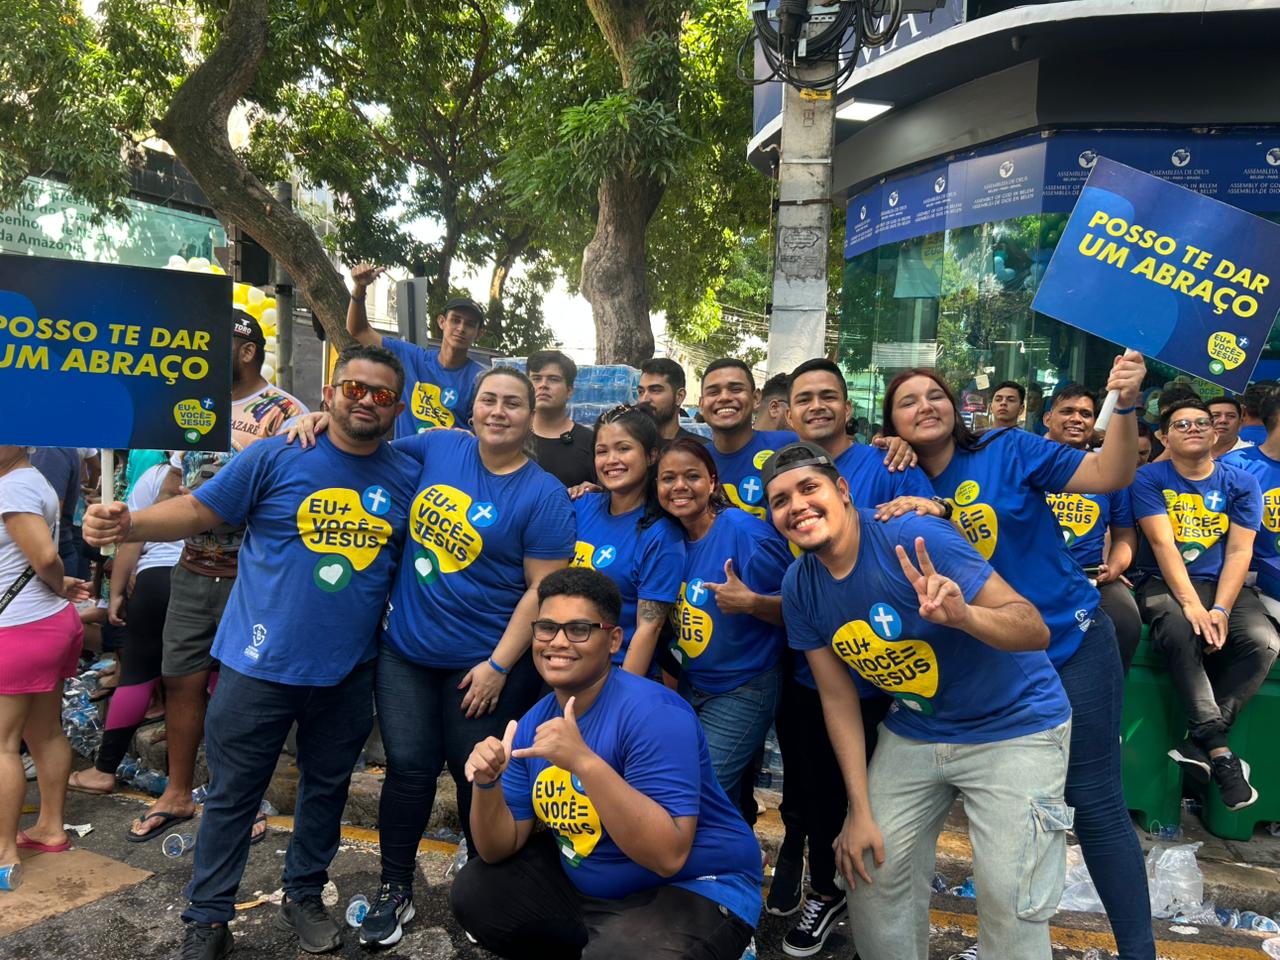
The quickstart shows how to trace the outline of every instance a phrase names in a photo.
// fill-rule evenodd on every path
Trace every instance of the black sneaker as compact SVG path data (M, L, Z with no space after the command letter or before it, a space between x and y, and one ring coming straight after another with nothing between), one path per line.
M177 960L221 960L233 951L233 936L226 925L215 926L207 924L189 922L185 924L185 930L183 942L177 956Z
M1168 751L1168 755L1199 783L1208 784L1212 772L1210 759L1206 751L1189 737L1178 746Z
M307 896L295 901L286 896L282 901L275 923L278 928L291 931L298 935L300 949L310 953L325 953L341 947L341 934L339 925L330 917L319 896Z
M847 915L847 902L844 896L828 901L815 896L805 898L801 920L783 939L783 950L790 957L808 957L820 952L835 925Z
M803 843L793 846L784 841L779 851L778 857L765 905L767 913L777 916L790 916L799 910L802 902L804 875L804 852Z
M1250 766L1232 753L1227 753L1211 759L1213 780L1217 784L1222 801L1227 808L1233 812L1249 806L1258 800L1259 794L1248 781Z
M403 937L403 928L415 915L411 886L396 884L383 884L368 911L361 926L359 938L361 944L387 946L395 945Z

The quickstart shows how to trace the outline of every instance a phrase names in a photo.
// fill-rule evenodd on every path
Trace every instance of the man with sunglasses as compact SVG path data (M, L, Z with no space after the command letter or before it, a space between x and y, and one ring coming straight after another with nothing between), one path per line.
M451 889L451 906L462 927L487 950L504 958L559 957L592 960L641 960L661 956L737 960L750 941L760 908L761 869L758 843L716 781L704 735L694 711L675 692L612 666L611 655L622 643L620 591L606 575L586 568L567 568L548 575L538 586L539 613L533 624L532 658L552 691L517 722L511 721L502 740L491 737L476 745L464 769L476 788L469 817L478 856L462 870ZM535 819L551 829L535 834Z
M1236 465L1211 459L1216 436L1209 408L1199 399L1186 399L1162 412L1161 425L1170 459L1141 467L1131 488L1133 512L1145 536L1138 558L1138 606L1149 628L1153 648L1162 654L1187 713L1189 736L1169 754L1190 776L1206 783L1212 778L1226 807L1234 811L1254 803L1259 795L1249 782L1249 767L1227 745L1231 724L1265 679L1280 646L1276 633L1254 588L1244 585L1262 515L1262 495L1256 478Z
M284 897L276 925L296 933L302 949L315 954L340 947L340 929L327 914L319 897L337 844L352 768L371 730L377 629L407 528L407 516L416 488L418 464L382 440L403 408L404 370L393 354L379 347L353 346L342 353L324 393L333 421L311 451L277 437L251 446L195 492L167 500L132 515L124 503L90 506L84 521L85 541L97 546L128 541L170 541L225 523L246 528L239 559L241 570L220 621L212 652L222 667L208 713L207 750L211 778L197 842L181 957L185 960L217 960L231 951L236 889L247 861L251 827L289 730L297 724L298 798L283 874Z
M166 727L169 783L160 797L130 828L128 839L134 843L162 836L175 819L189 819L196 810L191 794L199 745L203 734L210 674L216 667L210 650L238 573L238 556L245 534L244 525L218 522L190 531L171 577L170 599L163 630L161 670L166 702ZM309 409L299 399L266 381L261 375L266 340L259 324L249 313L233 308L231 447L227 452L196 451L176 452L170 460L172 486L196 492L239 454L257 442L281 433ZM252 827L255 841L266 834L265 816Z

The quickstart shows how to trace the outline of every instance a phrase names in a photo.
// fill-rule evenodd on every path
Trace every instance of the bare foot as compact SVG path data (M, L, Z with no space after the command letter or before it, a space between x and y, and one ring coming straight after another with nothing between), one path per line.
M68 788L73 791L86 793L101 794L113 793L116 788L116 778L114 774L104 773L93 767L88 769L73 771L68 780Z
M28 840L37 843L48 846L59 846L68 842L70 838L65 830L61 827L54 828L50 827L42 827L37 823L22 831Z

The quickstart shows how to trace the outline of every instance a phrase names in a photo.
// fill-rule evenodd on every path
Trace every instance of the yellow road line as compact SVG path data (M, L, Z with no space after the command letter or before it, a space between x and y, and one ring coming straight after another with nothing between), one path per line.
M1163 960L1258 960L1261 947L1250 947L1157 939L1156 953ZM1051 940L1056 947L1083 952L1091 948L1114 952L1116 948L1112 935L1094 931L1051 926ZM930 919L933 926L959 930L972 939L978 936L978 924L976 915L937 910L930 910Z

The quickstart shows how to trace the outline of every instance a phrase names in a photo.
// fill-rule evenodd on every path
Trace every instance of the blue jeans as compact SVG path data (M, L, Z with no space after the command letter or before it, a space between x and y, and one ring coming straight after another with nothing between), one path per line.
M542 694L543 684L527 652L512 667L492 713L468 719L460 708L465 691L457 688L468 669L432 668L409 661L383 646L379 654L376 684L376 697L381 735L387 756L387 767L379 808L379 835L381 859L381 882L412 885L419 841L431 815L438 778L446 763L456 784L458 812L471 856L476 856L469 823L471 787L464 774L464 765L475 745L490 736L501 738L510 719L520 719Z
M886 861L878 868L867 859L872 885L859 881L848 896L850 920L858 955L865 960L929 960L929 903L938 836L957 795L962 797L969 822L981 944L980 956L997 960L1051 960L1049 925L1062 893L1065 865L1065 832L1071 825L1071 813L1063 799L1071 721L1055 728L1007 740L981 744L934 743L903 738L881 725L868 783L871 811L883 835Z
M775 667L735 688L723 693L709 693L694 686L686 674L682 674L679 684L679 693L695 710L703 728L717 781L732 801L741 803L739 787L745 772L763 743L774 718L779 694L779 670ZM748 823L754 823L756 813L752 797L750 816L743 814Z
M352 770L372 728L374 663L357 666L343 681L332 687L286 685L252 678L224 666L206 716L205 741L211 777L194 856L193 876L184 893L191 903L181 916L188 922L226 923L235 917L235 894L248 858L252 825L290 729L297 723L297 761L299 779L293 829L286 853L282 886L291 899L319 895L328 878L327 869L337 849Z
M1155 949L1144 860L1123 795L1121 782L1120 727L1124 680L1114 627L1108 616L1099 609L1077 652L1059 668L1059 675L1073 711L1070 757L1066 786L1066 801L1075 808L1075 829L1084 858L1110 922L1121 960L1155 960Z

